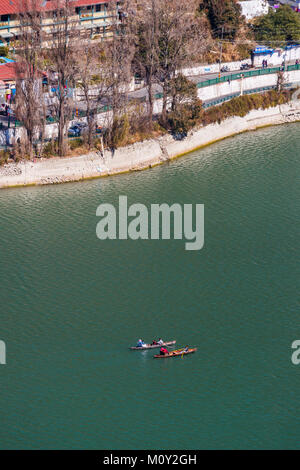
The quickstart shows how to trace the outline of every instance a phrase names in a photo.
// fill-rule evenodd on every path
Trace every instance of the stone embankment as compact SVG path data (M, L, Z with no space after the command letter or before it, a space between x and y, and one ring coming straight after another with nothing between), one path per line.
M175 140L169 135L152 140L137 143L127 147L119 148L113 153L105 149L104 155L99 152L94 152L76 157L43 159L33 162L29 161L9 164L0 167L0 188L18 186L53 184L99 177L146 169L160 164L222 139L247 131L254 130L262 127L300 121L300 101L294 101L289 104L263 110L252 111L246 116L242 118L238 117L230 118L219 124L212 124L208 126L192 130L184 140Z

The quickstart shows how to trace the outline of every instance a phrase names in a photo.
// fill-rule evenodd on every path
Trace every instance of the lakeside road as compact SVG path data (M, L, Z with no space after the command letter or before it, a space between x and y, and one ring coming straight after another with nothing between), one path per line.
M187 137L181 140L175 140L170 134L159 138L136 143L127 147L119 148L114 153L106 149L103 156L100 152L92 152L88 154L74 157L43 159L36 161L28 161L8 164L0 167L0 188L19 186L53 184L75 181L106 176L145 169L158 165L220 140L240 133L262 127L300 121L300 102L296 101L291 103L264 110L253 110L244 117L236 117L228 119L219 124L212 124L208 126L192 130Z

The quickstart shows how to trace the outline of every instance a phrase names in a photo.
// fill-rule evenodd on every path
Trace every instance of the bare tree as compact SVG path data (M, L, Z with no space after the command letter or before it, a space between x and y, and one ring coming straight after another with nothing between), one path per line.
M168 104L168 97L172 91L171 82L183 66L189 64L194 57L198 58L205 49L207 40L206 27L198 11L199 5L197 0L145 0L141 0L141 4L135 10L134 15L131 20L132 30L134 34L136 45L136 51L134 61L135 68L141 72L147 87L149 121L152 121L154 99L153 94L153 87L155 83L160 83L163 89L163 97L162 120L165 124Z
M77 83L82 93L84 102L86 107L87 123L87 127L88 131L86 136L89 148L91 148L92 144L93 135L95 131L98 110L99 106L105 104L105 100L107 93L107 88L105 70L105 65L103 52L99 45L88 40L83 43L77 59L77 75L78 79Z
M131 66L134 49L134 44L131 37L127 19L128 14L126 1L122 5L122 9L120 9L118 1L113 0L108 4L111 13L110 18L110 36L104 45L106 83L107 93L109 97L111 110L111 119L109 125L109 133L111 138L113 132L118 124L122 115L126 114L126 109L128 101L128 85L131 79Z
M55 5L55 12L56 20L51 27L47 40L47 57L50 62L50 70L55 91L55 95L54 104L58 121L58 152L59 156L65 155L67 148L67 138L68 126L73 108L73 102L71 94L71 90L75 83L76 67L76 54L78 54L78 45L80 42L79 23L72 0L56 0Z
M158 76L163 88L163 96L162 119L164 124L166 121L166 117L168 100L168 96L171 91L170 83L180 69L191 61L193 54L198 54L205 48L205 31L203 28L203 24L197 14L198 10L198 2L194 0L160 0L159 4L158 31L158 45L159 65Z
M131 29L136 45L136 50L134 58L134 65L135 69L144 79L147 88L148 106L148 118L150 126L152 125L154 100L153 86L157 80L157 74L159 67L158 27L159 27L158 17L160 13L160 0L144 0L142 3L142 8L135 9L133 14L129 16Z
M20 25L19 32L19 44L18 59L16 63L16 117L22 122L25 132L25 140L23 144L24 151L28 156L33 157L33 151L34 141L38 133L44 135L45 117L45 108L43 100L41 64L42 28L41 24L43 16L38 0L20 0L19 5L19 21Z
M284 72L284 67L282 67L282 68L277 74L277 83L276 88L278 92L281 92L284 88L285 83L286 85L286 78Z

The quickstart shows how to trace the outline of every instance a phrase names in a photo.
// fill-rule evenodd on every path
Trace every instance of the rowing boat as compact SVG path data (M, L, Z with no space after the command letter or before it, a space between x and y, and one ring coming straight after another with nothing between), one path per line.
M175 339L174 341L165 342L161 344L153 345L149 344L145 344L145 346L141 347L131 347L128 349L135 350L143 350L148 349L159 348L163 346L170 346L176 343Z
M154 355L154 358L163 358L176 357L185 355L193 353L197 351L197 348L189 348L188 351L185 351L185 347L181 349L175 350L165 355Z

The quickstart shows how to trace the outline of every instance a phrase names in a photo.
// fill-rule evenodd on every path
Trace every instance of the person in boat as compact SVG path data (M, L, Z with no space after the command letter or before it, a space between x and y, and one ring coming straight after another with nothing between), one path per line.
M153 340L151 344L152 345L158 345L159 343L155 340Z
M165 347L161 347L160 351L160 355L165 355L169 354L169 352Z
M144 341L141 339L139 339L137 343L137 346L135 347L144 347L145 345Z
M185 347L183 352L188 352L189 348L187 345L186 347Z
M163 341L160 337L157 344L162 345L165 343Z

